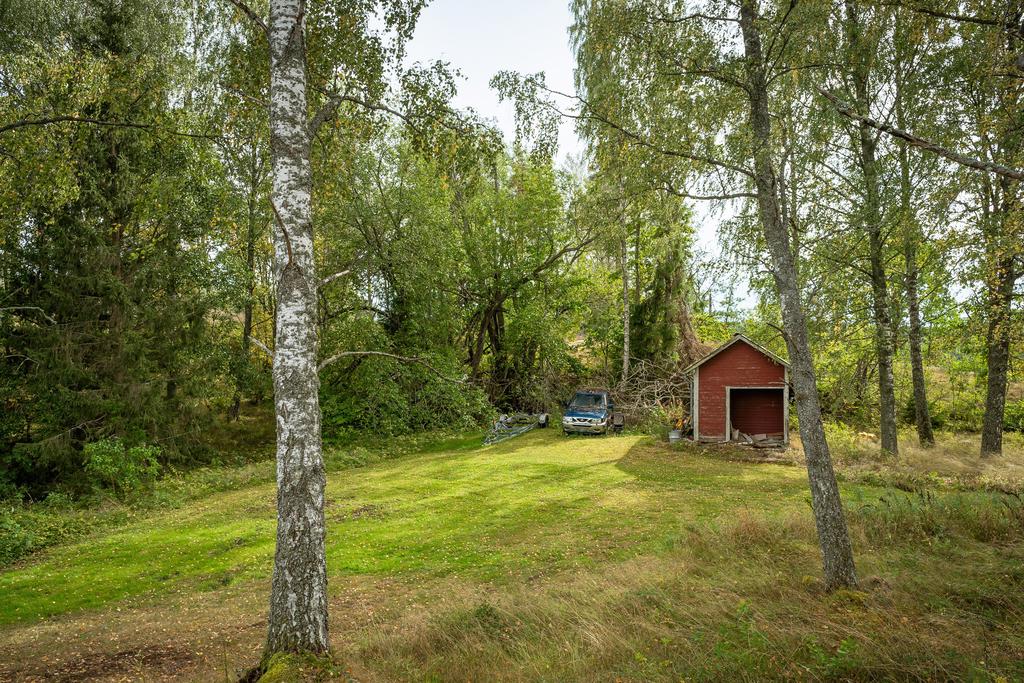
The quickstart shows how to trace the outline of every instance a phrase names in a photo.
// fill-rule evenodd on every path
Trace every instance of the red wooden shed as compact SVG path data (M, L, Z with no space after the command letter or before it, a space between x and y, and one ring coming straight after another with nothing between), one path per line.
M694 440L709 441L731 441L735 430L748 435L762 434L779 438L788 444L789 363L741 334L736 334L733 338L687 368L687 372L692 373L691 386L691 410Z

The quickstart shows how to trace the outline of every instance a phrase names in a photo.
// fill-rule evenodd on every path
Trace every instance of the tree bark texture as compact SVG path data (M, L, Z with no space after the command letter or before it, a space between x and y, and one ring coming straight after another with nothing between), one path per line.
M985 410L983 419L981 453L983 457L1002 454L1002 437L1007 387L1012 317L1012 301L1015 284L1018 276L1015 270L1015 259L1012 255L996 260L995 267L987 297L988 324L987 329L987 380Z
M622 315L623 325L623 343L621 381L624 387L628 380L630 369L630 309L630 295L628 254L625 234L620 241L620 264L622 275L622 301L623 311Z
M902 144L899 157L901 172L901 218L903 222L904 253L908 324L908 342L911 367L915 421L919 442L922 447L932 447L935 442L928 403L922 351L922 325L919 295L919 274L917 248L922 235L912 207L908 149Z
M757 14L757 0L743 0L740 9L740 25L743 39L751 126L754 136L754 177L759 215L771 258L772 272L780 300L799 419L801 437L804 445L813 510L823 560L825 584L828 590L856 586L857 582L852 550L841 500L824 432L814 366L808 339L806 321L800 299L795 257L790 248L789 234L781 218L776 174L773 165L771 146L771 126L766 73Z
M1013 319L1013 300L1016 283L1022 272L1018 263L1024 256L1022 244L1021 215L1024 210L1020 201L1021 182L1001 175L994 182L988 178L985 186L986 202L990 207L985 225L986 292L987 336L987 388L982 430L981 455L985 457L1001 454ZM1003 113L1002 130L998 144L990 151L993 158L1001 158L1019 162L1024 141L1020 132L1021 90L1012 79L1000 79L999 106ZM1021 43L1018 32L1008 30L1005 35L1005 55L1011 59L1019 60ZM1024 25L1024 3L1017 1L1006 4L1005 10L1015 26Z
M271 0L268 30L270 46L270 115L272 170L271 206L275 217L274 244L274 268L277 304L273 372L277 429L277 494L278 522L266 652L328 652L324 501L325 476L322 453L317 364L317 280L314 261L311 198L310 136L307 115L304 20L305 0Z
M864 201L861 207L860 218L868 233L872 305L878 373L881 445L883 450L896 455L898 448L893 363L894 349L892 320L884 261L884 252L877 158L877 141L875 131L862 121L857 124L858 157L864 183ZM846 4L848 37L852 54L853 80L857 107L866 116L870 114L870 46L864 44L857 6L848 0Z

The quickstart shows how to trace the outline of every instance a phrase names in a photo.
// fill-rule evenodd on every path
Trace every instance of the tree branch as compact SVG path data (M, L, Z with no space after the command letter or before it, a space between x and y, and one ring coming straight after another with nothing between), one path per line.
M258 339L252 335L250 338L251 343L261 350L273 361L274 359L274 355L273 351Z
M664 187L665 191L673 195L683 198L705 201L723 201L737 199L750 199L758 197L755 193L747 192L724 193L717 195L696 195L675 189L670 183L665 183Z
M309 125L310 135L315 136L325 122L333 116L342 102L349 102L370 110L392 114L400 119L412 128L415 132L420 133L420 129L409 115L391 107L377 102L372 102L357 96L345 94L331 94L321 90L329 99L323 104L310 121Z
M721 15L712 15L698 12L682 16L674 17L662 14L654 18L655 22L667 24L677 24L686 22L694 19L698 19L711 22L729 22L738 23L739 20L735 18Z
M114 121L68 115L55 116L32 119L23 119L5 124L0 126L0 134L23 127L36 126L44 126L64 122L85 123L99 126L128 128L167 133L176 136L202 139L219 140L221 136L209 134L184 132L169 130L162 130L152 125L132 122Z
M402 362L415 363L423 366L442 379L449 382L462 384L464 381L451 378L441 372L421 358L415 357L407 357L380 351L346 351L334 355L326 359L319 364L318 370L321 371L340 359L347 357L362 356L376 356L390 358Z
M227 1L239 10L248 18L261 29L264 34L268 34L269 30L267 25L263 19L251 8L242 0L229 0Z
M341 271L325 277L320 281L320 286L323 287L337 279L349 274L351 272L350 268L345 270Z
M56 324L56 320L48 314L41 308L36 306L13 306L9 307L4 307L0 308L0 312L24 310L33 310L39 312L46 320L52 324Z
M817 91L833 104L839 113L849 118L886 133L891 136L903 140L911 146L928 151L963 166L1003 176L1018 181L1024 180L1024 170L1015 169L993 162L985 161L965 156L947 149L935 143L861 114L855 111L852 106L844 102L835 95L818 86Z
M1000 28L1006 31L1020 34L1021 29L1010 22L993 18L947 12L928 8L918 4L901 0L890 0L879 3L885 6L906 9L935 18L945 19L953 21Z
M752 178L754 174L746 168L708 156L689 151L663 147L628 129L606 117L596 110L592 104L578 94L572 95L538 84L539 88L549 93L579 102L585 109L585 113L573 114L563 112L551 103L542 103L563 117L576 120L591 118L613 129L642 146L664 155L681 158L722 168Z

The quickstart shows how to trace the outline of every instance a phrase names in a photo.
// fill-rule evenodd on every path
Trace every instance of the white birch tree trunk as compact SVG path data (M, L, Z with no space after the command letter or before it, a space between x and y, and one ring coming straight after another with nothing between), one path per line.
M277 494L278 522L266 652L328 652L324 503L325 475L322 457L316 327L317 283L314 259L311 201L310 131L307 116L304 28L305 0L271 0L268 29L270 50L270 115L272 170L271 202L275 217L274 244L274 269L277 303L276 332L273 370L277 436Z

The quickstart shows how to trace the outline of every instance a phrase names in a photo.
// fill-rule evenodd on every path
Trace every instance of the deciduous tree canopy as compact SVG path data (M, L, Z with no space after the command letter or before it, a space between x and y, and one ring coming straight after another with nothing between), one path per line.
M628 394L638 381L677 381L683 368L738 331L787 356L828 588L856 585L857 579L824 424L834 419L880 435L879 448L896 458L900 427L913 427L922 446L934 444L936 428L980 432L983 456L999 457L1004 429L1024 430L1021 283L1024 272L1024 2L1020 0L785 0L572 0L576 91L551 90L543 74L496 73L491 84L517 113L512 140L479 113L454 107L459 75L444 62L409 65L404 53L425 4L418 0L284 0L181 3L167 0L31 0L0 6L0 499L128 494L166 469L202 465L221 457L209 438L211 426L239 420L248 407L274 413L277 432L279 526L268 650L327 650L322 443L361 434L478 429L500 412L554 410L582 383ZM558 124L573 119L587 150L581 159L558 159ZM634 418L650 426L689 408L674 395ZM719 248L709 255L696 246L716 225Z

